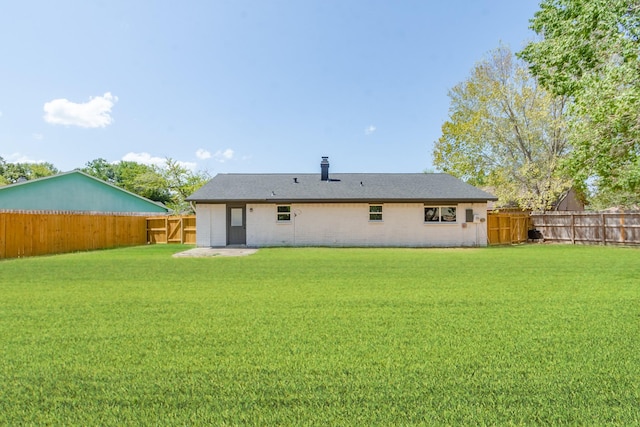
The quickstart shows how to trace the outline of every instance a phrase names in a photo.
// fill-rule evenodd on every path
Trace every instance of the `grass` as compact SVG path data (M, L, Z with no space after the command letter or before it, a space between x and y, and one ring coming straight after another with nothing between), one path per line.
M0 425L525 425L640 425L640 253L637 249L538 245L479 249L263 249L253 256L233 258L177 259L169 255L187 247L159 245L0 262Z

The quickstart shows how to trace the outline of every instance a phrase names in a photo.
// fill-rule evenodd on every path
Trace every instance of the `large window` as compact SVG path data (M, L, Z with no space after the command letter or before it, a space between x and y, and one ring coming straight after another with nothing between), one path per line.
M370 205L369 208L369 221L382 221L382 205Z
M452 206L424 206L424 219L425 223L456 223L456 212L457 208Z
M280 222L287 222L291 221L291 206L289 205L279 205L281 206L277 206L277 221Z

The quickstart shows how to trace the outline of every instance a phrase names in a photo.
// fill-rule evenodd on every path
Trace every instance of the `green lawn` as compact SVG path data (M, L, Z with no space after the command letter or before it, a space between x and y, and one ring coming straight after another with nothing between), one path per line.
M538 245L477 249L264 249L249 257L171 258L171 254L188 247L160 245L25 259L0 261L0 425L359 425L640 425L640 249Z

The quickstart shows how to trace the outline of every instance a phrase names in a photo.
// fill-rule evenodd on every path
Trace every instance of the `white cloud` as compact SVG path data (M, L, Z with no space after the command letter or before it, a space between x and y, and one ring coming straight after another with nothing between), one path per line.
M372 125L371 125L364 130L365 135L369 135L373 134L376 130L377 129L376 126Z
M138 153L130 152L122 156L122 161L130 161L142 164L160 166L158 167L164 166L166 162L166 158L157 157L145 152Z
M179 165L183 167L192 171L195 171L197 167L197 163L193 162L177 161L176 161Z
M163 169L166 165L166 158L157 157L145 152L138 153L130 152L122 157L121 161L130 161L143 164L150 165L154 165ZM177 161L175 162L179 165L190 170L196 170L197 164L193 162Z
M204 149L199 149L196 151L196 155L199 159L204 160L211 158L211 153L208 151Z
M86 128L96 128L108 126L112 123L111 110L118 98L107 91L103 96L91 97L89 101L85 103L75 103L63 98L53 100L44 104L44 108L45 114L43 118L48 123L75 126Z
M40 133L33 133L32 135L34 139L39 141L44 139L44 135Z
M229 149L223 150L225 151L219 150L214 154L214 157L218 162L223 163L228 160L232 159L234 155L234 151L232 149L228 148Z
M44 160L34 160L23 154L17 152L7 155L0 155L0 157L4 158L6 162L11 163L46 163L46 161Z

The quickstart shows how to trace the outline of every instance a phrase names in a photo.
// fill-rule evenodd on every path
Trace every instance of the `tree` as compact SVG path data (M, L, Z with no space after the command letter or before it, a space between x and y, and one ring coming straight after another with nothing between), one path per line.
M171 195L166 181L161 172L157 167L143 164L131 161L121 161L115 164L115 179L116 185L129 191L154 201L166 204L171 201Z
M203 185L210 179L210 175L205 171L193 172L176 161L168 157L162 171L168 189L171 195L171 201L168 205L174 212L183 213L192 212L193 210L190 205L185 199Z
M640 204L640 60L638 54L640 50L640 0L543 0L531 23L531 28L543 38L530 43L518 55L529 62L531 71L545 87L557 94L568 95L574 100L570 109L569 135L574 151L567 164L577 180L587 183L594 189L594 199L624 205Z
M8 163L0 156L0 185L12 184L17 182L21 179L30 180L41 178L57 174L60 171L52 164L47 162L33 163Z
M113 163L109 163L105 158L99 158L86 163L85 168L82 169L82 171L90 175L109 183L117 185L116 178L116 172L117 166Z
M0 156L0 186L6 185L10 183L9 182L7 178L5 176L7 162Z
M530 74L525 64L515 58L509 48L500 46L474 67L469 78L449 91L450 103L450 118L442 127L442 135L434 146L434 165L445 172L450 173L474 185L491 187L501 204L515 203L522 209L548 210L560 194L571 186L571 180L561 171L560 164L569 151L563 115L567 98L555 96L544 90Z

